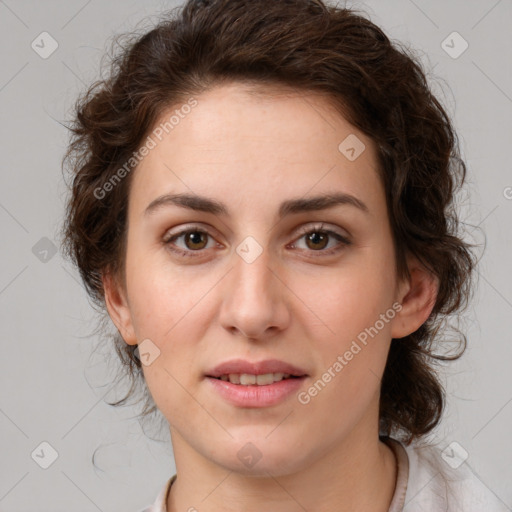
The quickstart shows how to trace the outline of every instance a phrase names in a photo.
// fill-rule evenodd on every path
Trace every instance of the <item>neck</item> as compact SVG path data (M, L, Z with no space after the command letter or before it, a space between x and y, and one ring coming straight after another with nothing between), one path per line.
M319 455L302 469L294 473L276 477L267 471L267 476L247 476L222 467L203 457L190 447L177 432L171 430L178 477L171 488L167 502L167 512L196 509L202 512L216 512L276 510L280 512L295 512L299 510L314 510L318 512L350 512L354 510L373 512L387 512L394 493L396 478L396 462L392 450L378 438L378 432L367 432L356 427L351 434L327 453Z

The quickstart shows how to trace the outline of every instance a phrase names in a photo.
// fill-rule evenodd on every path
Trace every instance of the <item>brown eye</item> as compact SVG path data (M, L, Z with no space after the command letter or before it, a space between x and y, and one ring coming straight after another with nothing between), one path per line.
M199 256L205 253L209 249L215 246L214 239L208 232L198 228L189 228L174 234L169 234L163 238L163 242L170 250L176 254L186 256Z
M329 235L324 232L315 231L305 235L308 248L315 250L321 249L325 248L327 244L329 239Z
M184 241L187 248L194 250L204 249L208 241L208 233L200 231L189 231L184 234Z
M332 255L341 251L345 248L351 245L351 241L346 237L334 231L328 229L324 229L322 226L314 227L305 227L300 230L301 235L292 245L293 247L303 251L309 252L310 256L327 256Z

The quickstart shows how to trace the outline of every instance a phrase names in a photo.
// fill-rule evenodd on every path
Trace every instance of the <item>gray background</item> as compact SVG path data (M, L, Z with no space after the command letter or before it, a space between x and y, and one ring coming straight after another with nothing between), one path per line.
M132 30L141 19L175 6L179 2L71 0L40 1L0 0L0 36L2 44L0 75L1 146L0 201L1 250L0 287L0 325L2 356L0 360L0 448L1 452L0 511L135 511L152 502L163 484L175 470L167 431L142 432L132 408L116 409L105 404L102 398L113 375L104 355L90 355L99 338L89 335L96 319L75 271L59 252L51 253L62 220L65 192L60 166L68 135L59 121L66 120L78 92L98 77L99 62L112 35ZM512 180L510 159L512 98L512 0L449 1L395 0L383 2L371 1L349 4L362 9L394 39L401 40L422 52L422 60L437 79L432 85L455 121L470 174L466 192L460 196L460 211L467 224L467 238L481 244L483 237L477 226L485 232L487 244L479 269L479 285L472 305L462 318L462 327L468 331L468 349L463 359L448 366L445 379L448 392L448 405L444 420L433 439L442 449L456 440L469 454L467 462L486 485L512 510L512 396L510 319L512 314L512 274L510 270L512 203ZM48 469L42 469L30 456L45 440L57 451L58 457ZM43 30L58 42L57 50L44 60L30 46ZM470 45L457 59L452 56L462 48L460 39L448 40L452 57L441 47L444 40L456 30ZM95 450L97 469L90 461Z

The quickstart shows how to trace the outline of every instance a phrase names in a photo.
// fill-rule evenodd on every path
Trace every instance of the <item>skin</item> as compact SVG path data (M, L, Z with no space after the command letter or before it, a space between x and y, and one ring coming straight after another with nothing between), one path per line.
M161 353L143 372L152 396L169 423L178 475L167 500L167 510L236 511L387 511L394 491L396 476L394 455L378 436L378 412L380 385L391 340L413 333L429 317L437 291L436 281L413 258L409 258L410 280L398 281L394 268L394 252L383 187L377 173L375 148L372 141L334 111L325 97L266 88L266 95L251 94L245 84L235 83L215 87L197 97L198 104L144 159L134 172L129 201L125 283L105 272L104 287L108 312L128 345L150 339ZM357 336L396 304L403 307L306 406L293 394L277 406L246 409L229 404L211 389L203 374L221 362L236 357L253 361L276 358L306 369L308 376L300 390L307 390L348 349ZM294 213L279 220L277 214L281 201L336 191L354 195L368 206L368 214L350 205L339 205L325 210ZM224 202L230 216L194 211L170 204L146 216L143 211L157 197L165 193L194 193ZM184 235L173 242L175 248L194 253L190 258L172 252L167 236L193 224L211 234L187 246ZM346 246L330 235L327 248L321 242L309 243L299 228L305 227L317 233L320 224L351 240ZM337 148L349 134L355 134L367 147L355 161L349 161ZM252 236L264 251L249 265L235 250L247 236ZM261 452L261 459L249 469L236 455L248 441ZM324 255L333 246L340 250L332 255ZM167 120L175 107L161 116Z

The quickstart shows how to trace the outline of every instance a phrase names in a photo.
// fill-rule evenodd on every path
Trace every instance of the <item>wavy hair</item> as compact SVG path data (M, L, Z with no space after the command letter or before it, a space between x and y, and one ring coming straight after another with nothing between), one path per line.
M396 257L396 273L401 279L409 275L405 257L412 254L439 280L439 290L431 315L418 330L401 339L393 339L382 381L380 405L380 433L401 438L407 444L431 431L440 422L446 397L435 368L435 362L459 358L466 346L466 337L460 330L459 353L449 356L433 352L447 318L468 306L475 258L459 232L460 225L455 206L455 194L465 181L466 167L460 156L457 137L447 112L431 91L419 58L402 44L390 40L368 17L351 9L329 6L321 0L190 0L179 7L165 13L151 29L142 34L131 34L124 43L115 40L107 76L95 82L76 101L70 126L71 138L63 163L70 175L70 192L63 229L63 250L78 268L92 302L105 312L102 275L108 271L123 279L127 209L131 172L99 200L97 190L105 190L117 171L132 157L165 109L222 83L239 82L324 94L338 112L373 141L377 149L379 173L384 186ZM127 345L116 331L113 344L132 385L124 398L110 405L124 405L138 387L146 397L142 417L157 409L145 383L135 346Z

